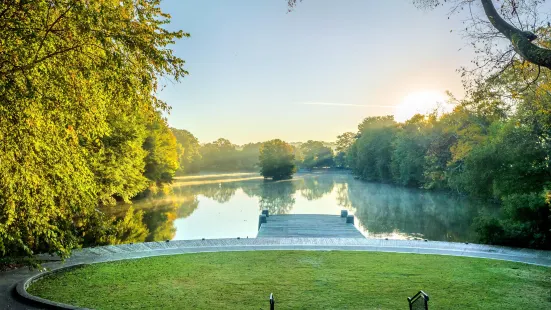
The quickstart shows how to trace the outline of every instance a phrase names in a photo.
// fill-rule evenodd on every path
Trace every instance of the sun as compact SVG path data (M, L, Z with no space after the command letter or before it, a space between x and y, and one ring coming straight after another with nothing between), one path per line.
M409 93L402 101L402 102L395 107L394 118L397 122L404 122L408 120L416 114L427 114L436 110L440 113L446 113L451 111L454 106L447 102L447 97L444 93L437 91L418 91L420 92Z

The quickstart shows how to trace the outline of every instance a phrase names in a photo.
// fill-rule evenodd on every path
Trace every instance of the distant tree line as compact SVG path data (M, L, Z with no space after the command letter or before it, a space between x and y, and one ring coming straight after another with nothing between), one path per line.
M186 130L171 128L179 144L182 154L180 158L180 168L177 174L190 174L202 172L224 172L247 171L260 171L260 148L264 142L249 143L241 146L233 144L229 140L222 138L209 143L201 144L193 134ZM352 133L346 133L338 137L336 148L336 155L331 147L331 143L310 140L303 143L288 143L294 155L294 163L297 168L307 169L322 168L343 168L347 167L344 155L356 135Z

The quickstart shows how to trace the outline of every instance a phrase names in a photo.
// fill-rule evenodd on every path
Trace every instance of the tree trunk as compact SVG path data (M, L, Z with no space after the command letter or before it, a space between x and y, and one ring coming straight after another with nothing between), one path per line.
M485 13L489 20L496 29L511 41L511 43L516 52L526 60L534 64L551 69L551 50L539 47L531 42L538 37L533 33L524 31L518 29L504 20L498 13L491 0L481 0Z

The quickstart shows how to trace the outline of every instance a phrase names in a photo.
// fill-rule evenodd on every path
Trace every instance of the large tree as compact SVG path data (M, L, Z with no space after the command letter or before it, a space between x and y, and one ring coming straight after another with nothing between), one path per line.
M176 139L182 148L180 156L180 167L179 172L184 173L191 173L199 171L200 163L201 158L199 141L193 134L186 130L181 129L171 128L172 131Z
M261 168L261 175L266 178L270 178L277 180L291 178L296 169L294 162L294 154L292 146L281 140L275 139L263 143L260 149L259 161Z
M167 105L158 99L156 93L160 77L171 77L177 80L186 74L183 60L175 56L168 47L174 40L188 35L180 31L170 31L165 28L171 17L160 10L160 0L84 1L57 0L11 1L0 1L0 117L0 255L31 255L37 251L55 252L65 257L72 248L82 243L85 232L103 225L96 221L98 205L113 204L115 198L129 199L148 185L144 175L146 151L140 149L148 134L147 126L154 123L158 110L167 110Z

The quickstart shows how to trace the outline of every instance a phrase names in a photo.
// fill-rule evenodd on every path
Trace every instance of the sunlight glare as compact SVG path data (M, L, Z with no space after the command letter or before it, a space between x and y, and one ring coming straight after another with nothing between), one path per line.
M397 122L404 122L408 120L416 114L428 114L436 110L440 114L449 112L453 109L453 105L447 102L447 98L444 93L436 91L421 91L408 94L402 101L402 102L395 107L394 118Z

